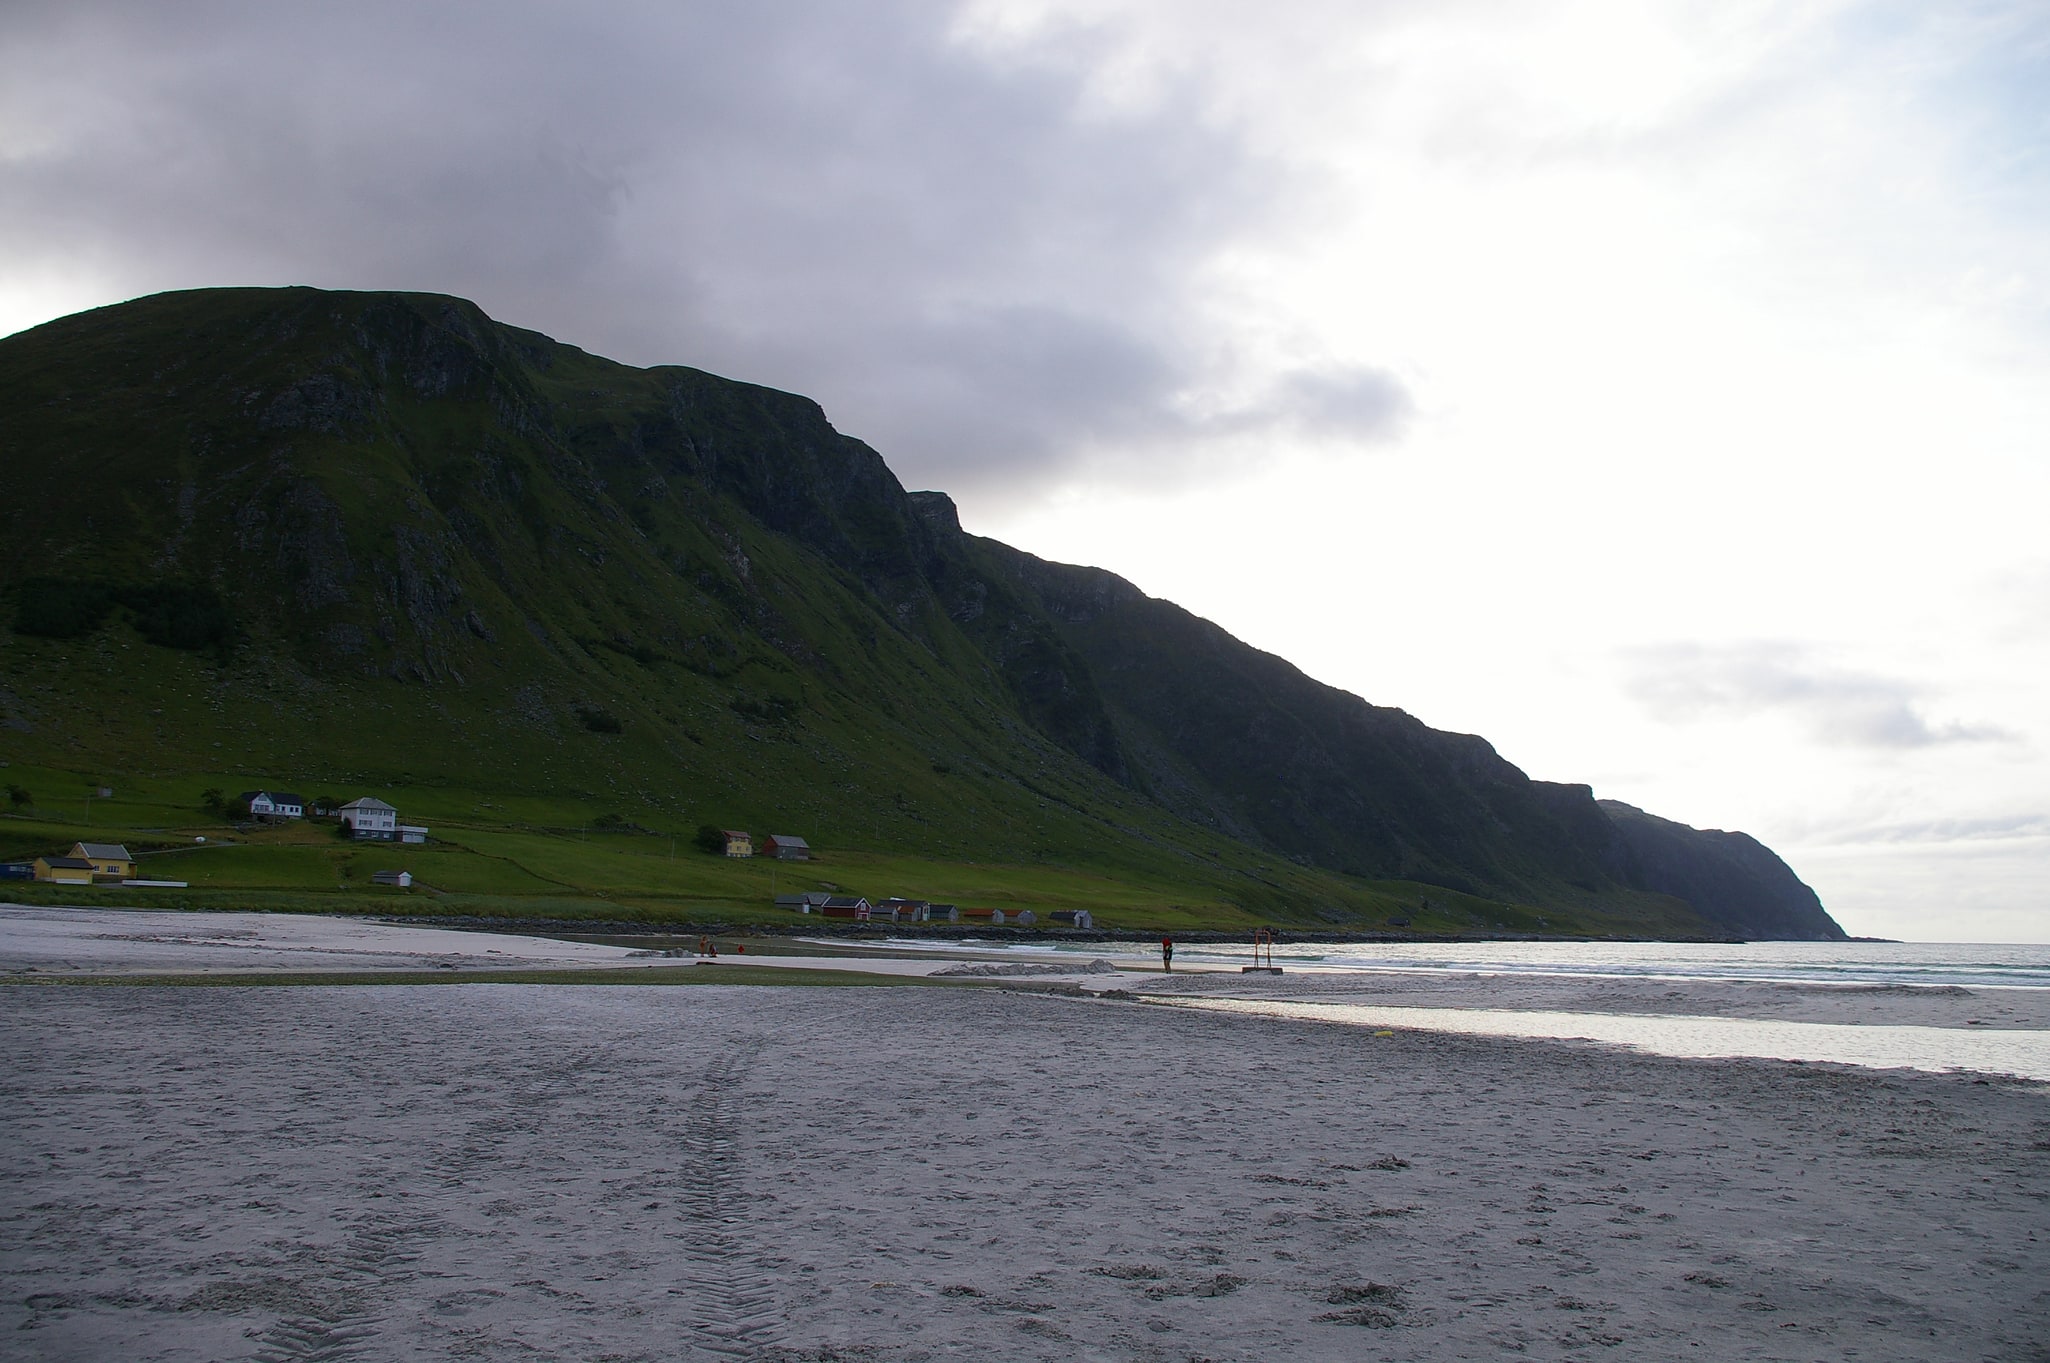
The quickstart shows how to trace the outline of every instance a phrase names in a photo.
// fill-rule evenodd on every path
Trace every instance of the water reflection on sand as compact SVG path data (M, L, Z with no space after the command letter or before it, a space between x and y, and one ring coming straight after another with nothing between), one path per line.
M1574 1013L1543 1011L1401 1007L1199 997L1152 997L1150 1003L1216 1011L1340 1023L1364 1028L1420 1030L1507 1037L1584 1040L1624 1046L1655 1054L1686 1058L1761 1058L1935 1071L1964 1070L2050 1081L2050 1032L2035 1030L1965 1030L1935 1027L1806 1023L1742 1018Z

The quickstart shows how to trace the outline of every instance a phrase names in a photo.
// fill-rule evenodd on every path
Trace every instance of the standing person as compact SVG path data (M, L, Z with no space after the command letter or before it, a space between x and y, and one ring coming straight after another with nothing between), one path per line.
M1171 972L1173 951L1174 947L1171 937L1164 935L1161 941L1161 950L1163 961L1163 972Z

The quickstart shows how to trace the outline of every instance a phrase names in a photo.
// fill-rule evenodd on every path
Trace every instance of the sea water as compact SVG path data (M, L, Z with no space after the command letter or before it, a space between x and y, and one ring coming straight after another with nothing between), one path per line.
M1374 1029L1400 1029L1477 1035L1595 1042L1679 1058L1748 1058L1851 1065L1868 1068L1980 1073L2050 1081L2050 1031L1813 1023L1744 1018L1378 1006L1222 998L1157 997L1146 1001L1201 1009L1336 1023Z
M1450 943L1288 943L1274 948L1273 962L1291 971L1408 972L1791 983L2050 988L2050 945L1847 942L1690 943L1533 941L1469 941ZM1156 961L1160 953L1156 943L1072 942L1010 946L974 941L940 943L896 941L889 945L909 949L944 945L949 952L991 950ZM1243 944L1176 943L1176 964L1237 967L1251 962L1253 947Z
M2050 945L1851 943L1692 944L1577 942L1462 942L1450 943L1289 944L1274 951L1273 962L1295 975L1391 972L1474 975L1994 989L2050 989ZM2050 1030L1819 1023L1709 1016L1390 1006L1247 998L1154 996L1151 1003L1338 1023L1361 1027L1594 1042L1687 1058L1755 1058L1887 1068L1987 1073L2050 1081ZM1250 962L1252 947L1238 944L1177 944L1176 965L1232 968ZM1052 947L1053 954L1157 962L1158 949L1150 944L1065 942ZM987 943L961 942L950 950L989 949Z

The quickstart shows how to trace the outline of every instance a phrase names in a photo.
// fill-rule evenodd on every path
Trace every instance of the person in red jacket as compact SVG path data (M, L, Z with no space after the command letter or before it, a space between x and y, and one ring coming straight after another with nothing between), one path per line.
M1171 937L1164 935L1161 941L1161 948L1164 972L1171 972L1174 946Z

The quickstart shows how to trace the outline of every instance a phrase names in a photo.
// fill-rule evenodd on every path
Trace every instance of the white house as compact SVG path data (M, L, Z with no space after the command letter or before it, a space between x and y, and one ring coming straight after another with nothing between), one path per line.
M403 888L411 888L413 878L409 871L396 871L380 870L372 873L373 884Z
M356 838L392 841L398 838L398 821L395 807L373 797L362 797L342 805L336 812L340 821L351 828Z
M253 817L285 819L303 818L305 802L301 796L286 792L270 792L258 790L244 793L242 799Z

